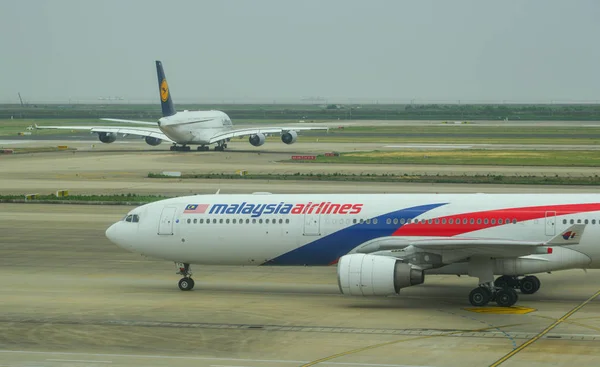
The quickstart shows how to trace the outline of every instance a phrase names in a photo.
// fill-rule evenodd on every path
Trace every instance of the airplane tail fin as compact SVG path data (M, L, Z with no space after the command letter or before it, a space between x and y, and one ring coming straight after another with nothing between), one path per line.
M166 78L161 61L156 60L156 65L158 80L162 111L163 117L174 115L176 113L170 93Z

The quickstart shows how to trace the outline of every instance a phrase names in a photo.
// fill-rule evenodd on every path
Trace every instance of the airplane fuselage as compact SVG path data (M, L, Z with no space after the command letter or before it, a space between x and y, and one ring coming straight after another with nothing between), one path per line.
M226 132L233 129L233 125L228 115L223 111L182 111L170 116L159 118L159 129L168 137L179 144L189 144L208 145L211 138L217 134Z
M458 237L529 241L547 241L575 223L587 224L580 243L572 246L553 247L552 253L533 254L516 260L496 256L494 273L512 275L575 268L600 268L600 194L540 195L522 194L414 195L381 194L369 195L286 195L259 194L253 195L203 195L175 198L145 205L132 210L129 215L138 215L138 222L119 221L107 230L107 237L125 249L152 257L193 264L249 265L331 265L347 254L364 252L378 241L388 238L418 239ZM458 262L427 270L431 273L467 274L467 266ZM378 251L381 255L394 256L394 251Z

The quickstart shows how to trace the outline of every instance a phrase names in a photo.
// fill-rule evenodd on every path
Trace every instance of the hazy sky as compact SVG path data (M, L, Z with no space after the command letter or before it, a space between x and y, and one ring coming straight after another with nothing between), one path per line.
M417 101L600 101L600 2L593 0L436 1L272 0L167 1L139 0L0 0L0 60L2 84L0 103L17 102L19 90L28 102L97 102L99 97L122 96L125 100L159 103L154 59L162 59L175 103L230 101L242 102L297 101L304 97L319 96L331 101L348 102L352 100L390 102Z

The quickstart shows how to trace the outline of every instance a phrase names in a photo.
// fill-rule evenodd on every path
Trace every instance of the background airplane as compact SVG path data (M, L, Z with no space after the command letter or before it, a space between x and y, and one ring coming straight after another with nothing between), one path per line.
M171 94L161 62L157 60L156 65L163 118L158 119L158 123L152 122L105 118L100 120L131 123L142 125L149 125L144 127L132 126L117 127L108 126L34 126L38 129L48 129L87 130L98 134L99 140L103 143L113 143L117 138L118 134L127 135L137 135L143 137L148 145L157 146L163 141L173 143L170 149L180 151L190 151L190 145L198 145L197 150L208 150L210 145L215 144L214 150L222 151L227 147L227 143L231 138L248 136L250 144L257 147L263 145L268 134L281 134L281 141L286 144L293 144L298 138L298 131L309 130L328 130L328 127L261 127L241 129L234 129L231 120L227 114L221 111L214 110L208 111L191 111L185 110L179 113L175 110Z
M516 288L525 294L535 293L540 287L540 280L531 274L578 268L600 268L600 194L527 195L521 194L469 194L427 195L379 194L289 195L255 194L251 195L197 195L164 200L144 205L130 211L125 218L107 229L106 235L112 242L129 251L176 262L183 277L179 282L180 290L191 290L194 286L189 264L244 265L337 265L339 287L342 293L359 296L386 296L396 294L403 288L423 283L427 274L448 274L467 275L478 278L478 286L470 292L469 301L473 306L483 306L493 301L502 306L510 306L517 302Z

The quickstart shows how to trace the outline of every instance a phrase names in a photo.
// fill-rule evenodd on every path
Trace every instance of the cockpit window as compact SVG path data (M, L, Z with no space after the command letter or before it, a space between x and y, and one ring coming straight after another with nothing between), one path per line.
M135 214L129 214L131 215L127 215L124 220L127 222L139 223L139 215Z

